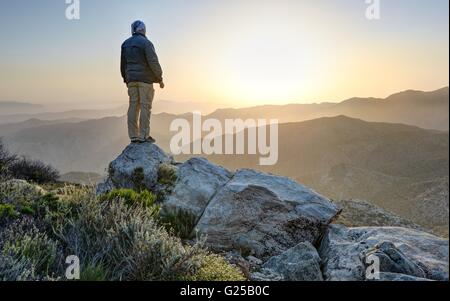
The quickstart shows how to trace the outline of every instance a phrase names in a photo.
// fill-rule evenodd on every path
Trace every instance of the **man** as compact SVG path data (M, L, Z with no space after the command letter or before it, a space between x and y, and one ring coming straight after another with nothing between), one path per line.
M162 76L162 70L153 45L146 37L146 25L141 21L136 21L131 25L132 37L128 39L122 44L121 57L121 73L125 83L127 84L129 97L128 124L128 132L132 143L138 143L147 142L154 143L155 141L150 135L150 121L152 105L155 91L153 87L153 83L158 83L161 89L165 88Z

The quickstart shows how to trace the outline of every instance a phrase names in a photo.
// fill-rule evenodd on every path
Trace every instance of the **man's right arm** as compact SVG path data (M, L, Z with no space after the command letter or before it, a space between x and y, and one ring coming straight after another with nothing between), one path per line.
M154 74L158 80L158 82L162 83L163 81L163 72L159 62L159 60L154 47L152 43L150 42L146 45L145 50L145 55L147 59L148 64Z

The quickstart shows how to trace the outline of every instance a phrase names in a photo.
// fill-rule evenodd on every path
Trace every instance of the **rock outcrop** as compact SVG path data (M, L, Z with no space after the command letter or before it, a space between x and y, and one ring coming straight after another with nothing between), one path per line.
M223 187L217 193L210 202L198 223L196 229L201 234L206 235L206 243L215 250L240 250L260 258L266 258L280 253L294 246L300 242L308 242L316 244L328 225L340 210L327 199L307 188L289 179L246 169L237 171L231 180Z
M98 186L97 193L103 193L116 188L131 188L144 187L150 190L157 191L161 189L161 185L158 181L158 171L161 165L172 165L176 174L177 179L171 188L163 203L163 211L175 213L181 210L192 214L197 222L195 229L198 235L205 237L207 245L213 250L222 251L238 250L260 258L266 258L277 255L301 242L317 243L329 224L339 212L339 208L324 197L290 179L252 170L239 170L235 174L209 162L205 159L193 158L182 164L177 164L155 144L146 143L142 144L133 144L127 147L119 157L110 164L108 179Z
M366 270L371 261L366 259L372 254L378 256L380 263L380 272L390 279L394 273L397 279L412 279L409 276L434 280L448 281L448 273L449 245L448 240L423 232L411 229L392 227L347 228L343 226L331 225L328 230L319 250L322 261L324 277L326 280L339 281L361 281L366 280Z
M162 203L163 213L176 214L181 211L193 216L196 237L202 237L209 249L222 253L227 252L231 261L243 270L249 279L270 281L285 280L302 281L331 280L367 281L366 273L371 263L370 258L377 257L381 266L376 280L413 281L436 280L448 280L448 241L418 230L396 227L372 227L350 228L339 225L330 225L341 213L340 207L314 191L287 178L248 169L239 170L233 173L204 159L193 158L183 163L177 163L156 145L148 143L129 145L119 157L110 164L108 177L97 189L97 193L101 194L117 188L149 189L158 194ZM175 173L169 180L160 178L162 169Z
M202 158L192 158L177 168L177 180L171 194L164 200L164 210L171 212L183 211L188 212L194 216L197 221L200 218L212 198L220 188L230 181L232 173L221 167L217 166Z
M169 156L155 144L147 143L143 143L141 144L131 144L125 148L125 149L119 157L111 162L108 168L108 176L105 181L97 186L97 193L100 194L105 193L117 188L126 188L135 189L144 187L148 189L153 190L157 188L158 178L158 170L160 165L166 163L173 163L173 158Z
M323 281L320 265L321 261L316 249L310 243L306 242L305 243L301 243L279 255L271 258L263 265L263 269L273 271L271 274L276 273L282 276L285 281Z
M419 278L424 278L427 276L423 269L415 262L410 259L391 242L384 241L365 254L365 257L370 259L371 256L374 256L378 259L380 267L380 271L398 274L402 274L411 276Z

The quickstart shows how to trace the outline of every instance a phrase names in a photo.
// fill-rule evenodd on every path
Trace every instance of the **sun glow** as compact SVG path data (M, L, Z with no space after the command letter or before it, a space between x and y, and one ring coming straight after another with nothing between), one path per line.
M236 44L240 47L235 47L228 52L225 59L225 88L223 92L231 99L253 104L294 100L301 96L305 86L311 85L314 77L314 68L313 64L315 60L314 54L309 52L307 47L299 48L295 39L287 39L279 34L267 32L256 34L254 32L240 37Z

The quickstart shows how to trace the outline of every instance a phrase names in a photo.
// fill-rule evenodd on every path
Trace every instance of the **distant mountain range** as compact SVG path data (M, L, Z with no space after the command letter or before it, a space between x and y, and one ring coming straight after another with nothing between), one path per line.
M96 173L75 172L72 172L61 175L59 180L63 182L68 183L86 185L96 185L102 181L103 179L104 181L104 176L101 175Z
M449 88L447 87L435 91L429 92L416 91L410 90L392 95L385 99L371 98L354 98L338 103L306 104L293 104L282 106L269 105L240 109L223 109L219 110L208 116L222 120L229 118L239 118L244 119L251 118L256 119L261 118L265 119L274 118L278 118L280 123L293 122L308 120L324 117L330 117L343 115L368 121L395 123L400 123L417 126L428 129L449 130Z
M0 116L4 115L13 114L30 114L38 112L42 112L44 110L44 106L41 105L22 102L6 101L0 101Z
M250 118L257 119L261 118L266 119L277 118L280 123L304 121L324 117L330 117L343 115L368 121L409 124L428 129L449 130L449 88L447 87L434 91L428 92L410 90L392 95L385 99L371 98L352 98L339 103L300 104L278 105L268 105L236 109L227 108L214 110L222 105L192 102L177 102L164 100L153 102L153 114L165 113L179 115L198 111L210 118L216 118L221 120L238 118L245 119ZM125 104L110 109L96 110L71 110L60 112L42 112L46 107L32 104L9 102L0 102L0 124L16 123L26 121L30 119L49 120L56 120L73 119L84 120L126 115L127 105Z
M232 169L250 167L290 177L333 199L359 199L368 200L382 208L441 233L447 233L449 204L448 199L449 150L448 87L434 92L409 91L396 94L384 99L351 99L338 104L327 103L307 105L267 106L239 109L220 109L204 117L221 119L278 118L281 123L279 127L279 161L274 167L259 167L257 156L209 156L208 159ZM128 143L126 117L109 117L80 122L76 115L51 113L52 120L42 120L34 119L12 124L0 124L0 136L11 151L52 164L63 173L68 173L67 178L83 182L86 173L90 173L88 181L99 178L99 174L104 174L108 164ZM170 140L173 134L169 132L170 123L176 118L192 119L192 114L179 115L162 113L152 115L152 135L157 138L158 145L168 151ZM116 112L124 114L124 109Z
M28 114L22 113L6 115L0 115L0 125L22 122L30 120L30 119L46 121L54 121L58 120L63 122L67 120L67 119L71 120L75 119L82 120L95 119L107 117L112 116L119 116L123 115L126 110L126 106L122 106L116 108L105 110L75 110L60 112L47 112Z
M23 122L31 119L35 120L52 121L78 120L85 120L116 116L122 116L126 114L128 105L124 104L107 109L74 109L70 110L66 108L66 110L60 111L64 106L63 104L48 106L16 102L0 102L0 125L5 124ZM152 111L155 114L165 113L174 114L183 114L191 112L198 111L204 114L210 114L222 105L212 103L184 102L179 102L163 100L154 100ZM78 106L77 105L69 104L68 107Z

